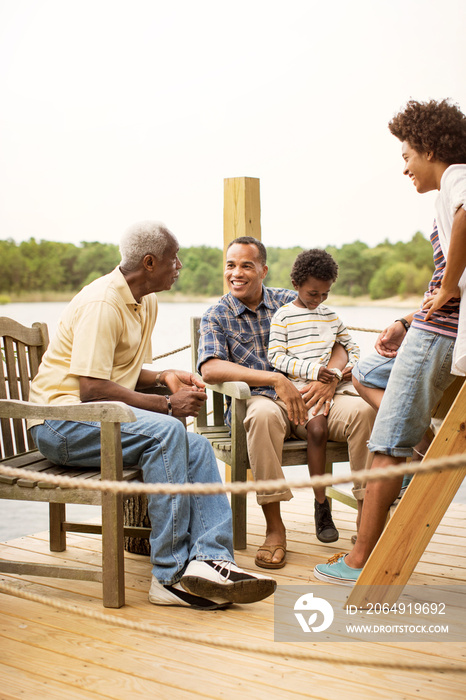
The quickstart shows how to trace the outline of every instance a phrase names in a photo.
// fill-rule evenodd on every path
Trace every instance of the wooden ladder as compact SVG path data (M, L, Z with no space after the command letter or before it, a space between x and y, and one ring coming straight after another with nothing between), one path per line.
M370 603L385 603L392 605L397 601L466 475L466 467L415 475L362 571L346 604L364 608ZM442 458L457 454L466 454L466 382L459 377L445 393L435 415L444 419L423 460Z

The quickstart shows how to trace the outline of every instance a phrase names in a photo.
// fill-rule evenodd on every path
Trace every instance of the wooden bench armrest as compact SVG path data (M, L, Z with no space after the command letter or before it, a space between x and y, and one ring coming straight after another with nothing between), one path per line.
M247 399L251 397L251 393L249 385L247 383L240 381L229 381L217 384L208 384L204 382L207 389L211 390L218 393L221 393L232 398L241 399ZM201 377L198 378L203 381Z
M91 402L78 404L60 405L43 405L12 399L0 399L0 418L58 420L83 421L94 421L108 423L135 422L136 418L131 408L123 402Z

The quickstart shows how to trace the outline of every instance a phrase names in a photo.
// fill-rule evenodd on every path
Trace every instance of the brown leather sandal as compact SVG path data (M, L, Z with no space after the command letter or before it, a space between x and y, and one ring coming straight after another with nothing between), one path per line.
M258 550L258 552L263 551L269 552L271 555L271 560L267 561L262 559L258 559L257 554L255 560L255 565L261 568L270 569L279 569L285 566L286 562L286 545L276 544L278 545L267 545L263 544ZM271 562L277 550L283 550L283 557L279 561L275 562Z

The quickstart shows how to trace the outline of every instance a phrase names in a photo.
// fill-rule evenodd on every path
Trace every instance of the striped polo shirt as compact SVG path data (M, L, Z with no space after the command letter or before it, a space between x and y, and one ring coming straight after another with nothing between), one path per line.
M450 301L439 309L435 311L429 320L425 321L427 310L420 310L416 312L413 319L412 326L418 329L451 337L456 338L458 327L459 309L460 297L450 299ZM433 294L434 290L440 288L445 271L446 261L441 248L439 238L436 222L434 220L434 229L430 237L430 240L433 247L433 256L435 268L434 272L426 293L424 299Z
M349 359L349 364L354 365L360 360L359 348L336 313L326 305L321 304L314 310L298 307L292 302L286 304L276 311L271 321L268 356L271 365L292 379L317 380L320 368L327 365L336 342L340 343L347 351Z

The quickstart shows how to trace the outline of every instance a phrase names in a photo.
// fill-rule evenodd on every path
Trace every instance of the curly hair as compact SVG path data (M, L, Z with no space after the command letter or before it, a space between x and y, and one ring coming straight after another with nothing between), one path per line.
M431 100L427 102L409 101L404 109L394 116L388 125L390 132L401 141L407 141L411 147L420 153L432 152L436 159L448 165L462 163L466 163L466 115L462 113L458 106L445 99L441 101Z
M331 280L333 282L337 279L338 273L338 265L332 256L324 250L316 248L304 251L297 256L291 270L291 279L298 287L306 282L309 276L319 280L327 281Z

